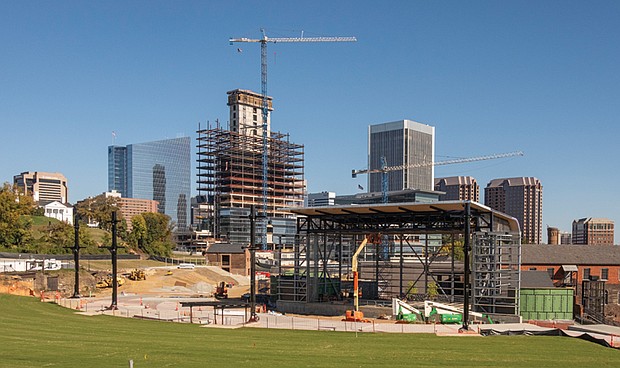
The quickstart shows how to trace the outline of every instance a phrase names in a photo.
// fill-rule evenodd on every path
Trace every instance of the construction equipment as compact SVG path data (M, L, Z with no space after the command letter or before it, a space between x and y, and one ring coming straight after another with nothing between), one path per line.
M113 279L112 275L108 275L107 277L98 282L97 281L96 287L99 288L104 288L113 287ZM117 284L117 286L121 286L124 284L125 280L123 277L116 276Z
M363 318L363 313L359 309L359 290L358 259L359 255L365 247L369 242L373 244L380 244L382 240L379 234L366 235L358 247L356 251L352 257L352 264L353 284L354 310L347 310L344 321L359 322L371 322Z
M137 269L131 271L128 277L131 280L135 281L139 281L146 280L146 275L144 271L145 270Z
M396 317L397 323L407 323L424 322L425 320L423 312L403 301L396 298L392 298L392 314Z
M424 313L427 321L438 322L444 324L449 324L462 323L463 313L463 309L461 308L428 300L424 302ZM477 312L469 311L469 315L479 318L478 322L493 324L492 319L487 315Z
M466 158L461 158L435 162L430 162L416 163L408 165L402 165L388 166L385 157L381 156L381 168L375 169L370 169L352 170L352 178L356 178L358 174L364 174L381 173L382 175L381 179L382 197L383 203L388 203L388 173L394 171L417 168L432 166L440 166L444 165L464 163L488 160L518 156L522 156L525 154L521 151L512 152L490 155Z
M267 129L268 113L267 80L267 43L285 43L328 42L356 42L356 37L304 37L302 31L301 37L287 38L271 38L267 37L264 29L261 28L262 38L258 39L242 38L230 38L229 41L232 46L235 43L260 43L261 47L261 83L262 105L262 126L263 148L262 160L263 180L263 215L265 218L263 230L262 248L267 249L266 229L267 225L267 203L268 181L268 134Z
M216 286L216 290L214 294L214 297L217 299L227 299L228 297L228 290L225 282L220 282L219 285Z

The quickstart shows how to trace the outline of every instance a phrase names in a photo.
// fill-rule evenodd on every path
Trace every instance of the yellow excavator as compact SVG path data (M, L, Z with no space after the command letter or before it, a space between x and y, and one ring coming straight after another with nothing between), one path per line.
M380 234L370 234L365 237L360 244L352 257L353 290L354 304L354 310L347 310L343 321L356 322L371 322L364 318L363 312L359 310L359 295L360 293L359 288L358 259L359 255L368 243L375 244L381 244L382 238Z
M136 269L131 271L128 277L131 280L135 281L139 281L146 280L146 275L144 270L138 269Z
M99 288L104 288L113 287L113 283L111 274L109 276L102 280L98 282L97 281L96 287ZM121 286L124 284L125 280L123 277L117 276L116 278L117 282L117 286Z

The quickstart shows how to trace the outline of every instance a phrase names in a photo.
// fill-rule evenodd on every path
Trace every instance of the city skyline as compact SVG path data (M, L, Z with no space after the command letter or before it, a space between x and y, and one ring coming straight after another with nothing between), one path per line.
M226 92L237 88L260 91L260 47L250 44L229 46L229 37L259 38L261 26L272 37L317 36L356 36L358 43L269 45L269 94L274 100L271 129L290 134L292 140L304 145L309 192L332 191L342 195L356 193L358 185L366 186L366 178L350 179L350 171L367 166L367 126L406 118L436 127L436 160L523 150L525 157L435 168L435 177L465 175L475 177L482 188L494 178L529 176L539 177L545 188L543 224L569 231L573 220L585 217L603 217L618 221L620 210L613 205L619 197L611 184L620 180L614 164L620 153L614 139L618 135L620 47L612 36L620 32L618 2L488 2L396 2L377 10L376 3L361 1L337 2L320 1L302 5L285 2L236 5L187 1L180 5L147 1L94 3L62 2L0 3L0 39L8 55L0 63L0 76L5 92L0 100L0 124L16 136L2 144L2 180L10 183L12 176L27 170L63 173L68 179L70 203L106 191L106 147L186 136L194 140L198 123L227 124Z

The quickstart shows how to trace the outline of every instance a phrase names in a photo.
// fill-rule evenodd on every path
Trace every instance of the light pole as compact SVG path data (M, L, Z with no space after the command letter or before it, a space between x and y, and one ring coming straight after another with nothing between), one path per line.
M117 212L113 210L112 215L112 246L107 248L111 251L112 259L112 284L113 288L112 297L112 302L108 310L118 310L117 293L118 289L117 274L117 254L118 250L117 241L117 222L118 224L117 216Z
M74 294L73 294L72 298L81 298L80 291L79 273L80 269L79 262L79 250L84 247L80 247L79 240L79 216L77 212L74 215L74 246L71 248L74 256L75 274Z
M256 311L255 284L256 280L255 276L256 272L256 257L255 253L257 248L255 241L255 221L257 217L255 211L254 205L251 205L249 218L250 220L250 245L248 249L250 252L250 309L251 307L250 316L248 322L258 322L258 316L256 315Z

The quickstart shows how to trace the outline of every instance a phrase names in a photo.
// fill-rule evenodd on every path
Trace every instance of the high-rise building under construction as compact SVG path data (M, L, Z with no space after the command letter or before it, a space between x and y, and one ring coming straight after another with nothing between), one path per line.
M238 90L228 91L228 104L230 111L230 130L216 125L197 130L198 138L198 188L199 196L204 202L201 206L205 212L201 216L207 218L216 237L224 238L233 243L250 243L249 220L250 206L254 206L262 221L268 220L273 227L273 237L272 244L276 245L291 244L296 231L295 218L286 208L303 206L305 190L304 171L304 146L290 142L289 135L271 131L269 117L267 123L267 141L263 141L262 100L262 95L250 91ZM263 213L263 153L263 149L267 149L267 187L266 214ZM257 236L262 237L263 226L256 226ZM271 98L268 98L268 110L272 111Z

